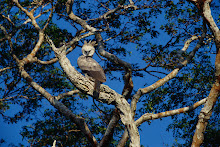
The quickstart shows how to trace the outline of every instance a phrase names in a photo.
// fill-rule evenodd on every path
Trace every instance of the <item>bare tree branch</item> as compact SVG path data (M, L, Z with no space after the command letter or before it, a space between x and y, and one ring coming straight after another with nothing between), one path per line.
M11 69L13 67L5 67L7 68L0 69L0 73L8 69Z
M188 112L193 110L205 103L207 100L207 98L205 98L195 103L191 106L185 107L178 109L168 111L159 113L157 114L147 113L143 115L138 119L135 122L136 125L139 126L143 123L147 121L161 118L175 115L182 113ZM129 138L127 130L125 130L117 146L118 147L124 147L126 143Z
M12 21L8 15L8 17L4 16L6 15L0 14L3 18L7 19L14 27L15 25Z
M144 122L149 121L147 120L152 120L161 118L175 115L182 113L183 113L194 110L195 109L200 106L206 102L207 98L205 98L195 103L191 106L185 107L178 109L168 111L159 113L157 114L147 113L143 115L137 120L135 122L137 126L139 126Z
M17 6L19 8L24 12L25 12L27 16L31 19L33 27L34 26L39 32L41 29L37 23L35 17L34 18L33 13L29 12L28 11L28 10L21 6L19 2L17 1L19 0L13 0L13 1Z
M37 43L32 51L27 57L25 61L27 64L31 58L32 60L32 57L34 57L42 44L44 40L44 31L42 30L41 29L37 23L35 17L33 15L33 10L32 12L28 12L28 10L27 10L21 6L19 2L17 1L19 0L13 0L13 1L17 6L18 7L24 12L25 12L27 16L31 19L32 23L32 24L39 32L39 39Z
M60 94L54 98L58 99L56 100L59 100L67 96L71 96L75 94L79 93L79 90L74 90L64 93Z
M133 97L131 103L131 108L134 113L135 113L136 109L136 105L140 97L145 94L150 92L163 85L167 82L173 78L178 74L179 70L183 68L183 67L187 65L187 64L194 56L197 50L202 46L204 38L205 38L206 34L206 28L204 28L204 31L201 38L200 39L197 45L196 46L186 59L180 64L178 68L175 69L170 73L166 76L155 83L147 87L139 89L135 95ZM185 44L188 44L183 46L184 51L188 45L189 44L189 40L188 42L187 40ZM192 38L189 39L192 40Z
M118 109L116 109L113 111L113 115L109 123L105 133L101 141L100 142L99 147L103 147L108 146L108 145L111 140L112 139L115 127L117 125L120 118L119 114Z
M73 20L75 22L79 24L85 29L92 32L96 32L97 30L96 28L92 27L86 23L86 21L82 19L75 15L74 14L72 10L72 7L74 0L67 0L66 5L67 15L68 13L69 18Z
M19 70L21 74L21 75L33 88L44 96L51 104L53 106L57 109L64 115L76 124L88 139L93 146L96 146L97 144L97 142L95 138L90 131L86 123L85 122L84 118L79 117L74 114L64 105L60 102L48 92L38 84L35 82L33 80L30 76L24 69L24 65L22 60L20 60L18 64L19 66Z
M25 71L24 66L24 65L28 63L35 62L36 60L37 59L33 56L36 54L37 48L38 50L40 46L36 46L43 42L43 38L44 34L43 32L39 31L41 37L38 42L31 54L21 60L19 60L17 56L13 54L13 57L16 61L18 65L21 76L22 77L37 91L45 97L51 104L53 106L57 109L64 115L76 124L85 135L88 139L92 145L97 146L97 142L94 136L93 136L84 120L84 118L79 117L73 114L67 107L57 100L48 92L38 84L35 82L33 80L29 74ZM3 32L7 38L9 42L11 49L13 48L13 44L12 44L10 35L8 35L8 34L4 27L0 24L0 28ZM20 5L17 0L14 0L18 7L27 14L29 15L29 12ZM34 26L33 22L32 20L32 23Z
M197 124L196 126L196 130L194 134L192 144L191 146L194 147L198 147L203 143L204 139L204 133L206 129L206 127L210 118L211 117L214 106L220 94L220 31L215 22L211 14L210 4L212 0L207 0L201 1L195 0L193 1L192 1L197 7L206 21L207 23L214 35L216 48L217 51L215 65L215 72L216 80L212 87L207 100L199 115L199 119Z

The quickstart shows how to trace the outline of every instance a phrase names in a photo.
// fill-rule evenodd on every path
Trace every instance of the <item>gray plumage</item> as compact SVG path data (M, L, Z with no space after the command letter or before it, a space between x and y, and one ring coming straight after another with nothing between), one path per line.
M83 55L78 58L77 63L79 67L82 71L83 72L93 79L94 79L95 84L94 87L95 91L99 92L100 82L104 82L106 81L106 77L103 69L99 64L99 63L92 58L92 57L95 52L95 47L94 49L95 41L87 43L88 42L84 41L84 46L83 44L82 51Z

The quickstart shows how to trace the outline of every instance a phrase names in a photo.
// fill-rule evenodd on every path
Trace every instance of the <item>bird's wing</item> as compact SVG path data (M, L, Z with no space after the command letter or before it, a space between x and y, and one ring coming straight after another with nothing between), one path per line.
M106 77L103 69L99 64L99 63L94 60L94 59L90 57L80 56L77 61L77 63L79 67L82 71L87 73L87 74L93 78L102 82L105 82L106 81Z

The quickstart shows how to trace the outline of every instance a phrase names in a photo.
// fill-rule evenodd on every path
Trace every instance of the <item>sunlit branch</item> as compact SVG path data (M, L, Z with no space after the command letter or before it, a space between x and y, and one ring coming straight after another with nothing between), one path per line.
M36 6L29 12L33 14L34 14L34 13L37 9L38 8L41 6L44 0L39 0L41 1L37 1Z
M203 31L203 32L201 37L199 41L196 46L195 46L193 50L184 61L179 64L179 66L166 76L163 78L159 80L153 84L149 86L144 88L140 88L137 92L133 97L131 103L131 107L134 114L135 114L136 108L137 107L136 105L138 101L141 96L154 90L163 85L172 79L178 74L179 70L183 68L185 66L186 66L189 61L194 57L197 50L202 46L204 38L205 38L206 34L206 28L204 23L203 28L204 26ZM184 43L188 45L188 42ZM186 46L185 44L184 47Z
M47 27L48 26L51 19L52 19L53 13L53 8L54 10L53 5L51 9L50 8L51 12L44 27L43 30L44 31Z
M192 37L185 42L184 46L181 50L185 52L188 48L191 42L199 38L198 36L193 35Z
M40 13L36 16L35 15L35 19L37 19L44 14L50 11L51 11L52 8L51 8L49 9L48 9ZM26 24L32 21L31 20L30 18L29 18L22 24Z
M3 18L7 19L14 27L15 25L10 18L8 14L8 17L4 16L6 15L0 14Z
M85 29L92 32L96 32L97 30L96 28L92 27L89 25L88 25L86 21L80 18L73 13L72 8L72 7L74 0L68 0L66 3L66 7L67 13L70 19L71 19L75 22L79 24Z
M57 96L54 97L58 100L62 99L67 96L73 96L74 94L78 94L79 92L79 90L74 90L64 93L60 94Z
M200 13L204 18L205 19L207 24L213 33L215 41L216 49L215 71L215 78L216 76L215 82L212 87L210 91L209 95L205 104L200 113L198 117L198 123L197 123L195 132L193 138L191 146L193 147L197 147L201 146L204 140L204 134L206 130L206 127L211 116L215 105L218 98L219 98L220 92L220 31L213 18L211 13L210 4L213 1L211 0L203 0L205 1L197 0L191 0L192 3L196 5Z
M177 109L169 111L158 113L157 114L147 113L143 115L138 119L135 122L136 125L139 126L143 123L147 121L161 118L175 115L182 113L185 113L191 111L204 104L207 100L207 98L205 98L197 102L190 106L181 108L179 109ZM129 137L128 138L128 133L126 129L123 134L121 139L118 144L117 147L124 147L124 146L126 143Z
M81 74L71 65L70 61L66 56L66 52L65 45L59 48L56 48L52 40L48 37L46 37L48 42L51 46L56 55L59 60L60 65L63 70L66 74L71 83L75 85L75 87L88 95L92 96L93 97L98 101L109 104L114 104L119 111L120 112L119 114L122 122L126 127L129 133L129 134L131 141L131 146L134 145L140 145L140 138L138 130L135 124L134 123L134 119L132 118L130 106L126 99L124 97L113 90L106 85L102 84L100 86L100 92L98 97L94 97L94 83L85 77Z
M17 6L19 8L24 12L25 12L27 16L31 19L33 27L34 26L39 32L41 29L37 23L34 16L33 17L33 13L28 12L28 10L23 7L22 7L18 1L19 0L13 0L13 1Z
M41 64L46 65L52 64L57 62L59 60L56 58L54 58L48 61L42 61L38 59L37 60L36 62Z
M167 111L155 114L150 113L146 113L140 117L140 118L135 121L136 125L138 126L145 122L145 121L157 119L170 116L176 115L182 113L183 113L194 110L195 109L200 106L206 102L207 98L205 98L195 103L191 106L185 107L178 109Z
M60 102L47 91L45 89L35 82L33 80L29 74L24 70L24 64L20 63L19 66L19 70L21 74L21 75L33 88L44 96L51 104L53 106L57 109L64 115L68 118L72 120L80 129L84 134L90 141L93 145L97 144L97 142L95 138L90 131L86 123L85 122L84 118L79 117L72 113L72 111L68 109L65 105ZM21 60L20 62L22 62Z
M32 12L28 12L28 10L27 10L21 6L19 2L17 1L19 0L13 0L13 1L17 6L19 8L24 12L25 12L27 16L31 19L32 23L32 24L39 32L39 39L37 43L32 51L28 56L27 54L27 60L23 60L27 63L24 64L29 63L30 59L32 59L32 57L34 57L42 44L44 40L44 31L42 30L41 29L37 23L35 17L34 17Z
M129 0L130 4L133 5L134 5L134 2L131 0Z
M204 17L208 23L209 25L209 26L214 34L214 36L219 36L220 31L213 18L211 14L210 4L212 0L207 0L204 2L203 13Z
M11 69L13 67L5 67L7 68L0 69L0 73L8 69Z
M56 140L54 140L52 147L56 147Z

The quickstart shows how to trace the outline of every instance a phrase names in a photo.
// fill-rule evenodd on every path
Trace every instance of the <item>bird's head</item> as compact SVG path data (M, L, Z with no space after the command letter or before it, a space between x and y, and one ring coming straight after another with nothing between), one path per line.
M88 56L92 57L95 52L95 50L94 46L96 42L94 41L91 42L91 39L87 44L87 41L84 41L84 45L82 47L82 52L84 56Z

